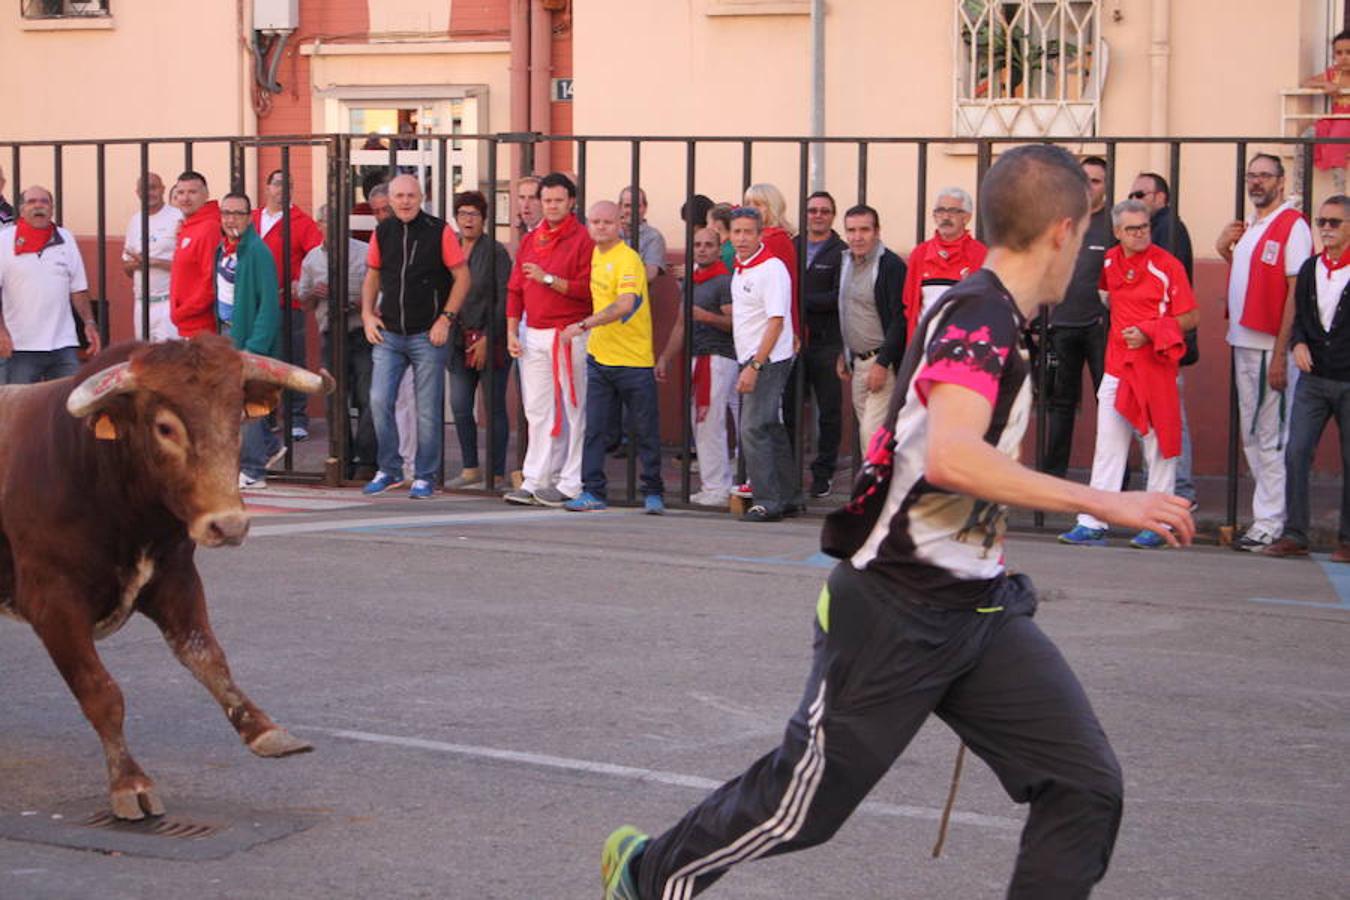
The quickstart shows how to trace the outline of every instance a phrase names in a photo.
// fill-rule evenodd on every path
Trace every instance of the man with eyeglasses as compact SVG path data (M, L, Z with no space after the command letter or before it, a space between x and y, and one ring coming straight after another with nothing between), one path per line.
M1224 227L1215 245L1220 256L1231 264L1227 297L1229 323L1227 340L1232 348L1244 452L1255 483L1251 527L1232 546L1238 551L1260 551L1280 537L1285 523L1285 480L1284 447L1288 433L1286 388L1298 377L1286 354L1294 309L1288 301L1299 269L1312 253L1311 230L1296 206L1285 198L1284 166L1277 156L1259 152L1248 163L1245 177L1247 193L1255 209L1247 221L1233 221Z
M1095 391L1100 389L1104 372L1106 311L1098 291L1105 253L1114 242L1106 196L1107 162L1098 156L1087 156L1080 163L1089 183L1090 213L1087 228L1063 302L1053 307L1050 313L1046 364L1049 369L1048 430L1041 470L1057 477L1065 477L1070 460L1075 417L1081 399L1083 367L1087 365Z
M797 239L797 252L807 260L802 285L803 314L806 326L801 349L795 365L803 366L804 393L809 391L815 404L818 433L815 457L811 463L811 497L822 498L830 495L842 430L842 393L836 363L843 347L839 326L838 298L844 242L832 227L836 213L835 199L827 191L815 191L806 200L806 229ZM798 399L795 371L790 373L784 400L784 419L790 442L795 444L797 414L805 397Z
M1099 286L1108 298L1110 319L1104 363L1105 372L1097 396L1096 438L1090 485L1100 491L1120 491L1133 435L1141 436L1148 469L1147 491L1172 495L1181 448L1181 402L1177 385L1178 363L1185 350L1183 332L1198 325L1199 314L1188 278L1176 257L1151 242L1148 206L1140 200L1127 198L1110 211L1118 244L1106 252ZM1060 542L1078 546L1106 546L1107 523L1087 512L1079 514L1075 528L1059 536ZM1155 531L1144 528L1129 541L1137 549L1157 549L1167 546L1167 538Z
M1264 550L1265 555L1278 558L1306 558L1309 553L1309 477L1313 458L1329 418L1337 420L1342 463L1341 504L1337 545L1329 560L1338 563L1350 563L1350 481L1344 474L1350 471L1350 197L1337 193L1323 202L1315 221L1323 247L1322 253L1307 260L1299 271L1294 294L1295 313L1290 335L1293 361L1301 374L1295 387L1290 420L1290 435L1285 455L1287 519L1282 537Z
M949 288L982 266L987 252L985 245L970 235L968 227L974 208L973 199L967 191L958 187L948 187L940 191L932 214L935 225L933 237L915 247L910 256L903 298L909 335L915 333L919 320Z

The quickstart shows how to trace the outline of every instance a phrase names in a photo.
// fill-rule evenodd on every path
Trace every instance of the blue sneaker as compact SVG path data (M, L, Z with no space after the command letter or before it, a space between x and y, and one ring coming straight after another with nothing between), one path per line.
M565 510L578 512L607 510L607 502L593 494L583 490L577 497L567 500L561 504Z
M1165 538L1159 534L1151 530L1146 529L1139 532L1135 537L1130 540L1129 545L1134 548L1141 549L1158 549L1167 546L1167 542Z
M423 479L415 479L412 484L409 493L410 499L428 499L433 497L434 493L434 486L430 481Z
M649 515L665 515L666 509L662 495L650 494L645 496L644 501L644 512Z
M1095 529L1079 524L1069 531L1058 536L1058 541L1064 544L1076 546L1107 546L1106 536L1107 529Z
M362 488L362 494L367 495L377 495L393 488L401 487L404 482L402 477L390 476L383 472L377 472L374 478Z
M632 826L623 826L611 833L603 847L601 865L603 900L640 900L635 878L631 870L631 864L634 858L649 842L649 837Z

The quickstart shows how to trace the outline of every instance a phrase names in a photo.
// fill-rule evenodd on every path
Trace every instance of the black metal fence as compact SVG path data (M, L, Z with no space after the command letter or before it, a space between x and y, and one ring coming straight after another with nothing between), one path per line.
M933 195L934 159L940 156L946 171L975 162L968 188L973 195L999 148L1026 141L1006 138L632 136L588 136L506 133L491 135L417 135L413 143L403 136L389 136L387 172L407 171L405 151L418 151L429 210L449 222L453 193L477 188L490 198L486 241L513 242L515 221L508 193L515 177L536 170L536 148L567 147L578 189L577 212L583 219L589 200L604 184L656 189L693 207L694 197L708 180L707 160L712 158L725 188L728 169L739 165L739 179L722 199L738 202L744 189L758 181L775 181L795 203L797 222L805 224L813 145L834 156L836 173L851 161L853 202L864 203L884 189L907 185L916 245L930 235L928 201ZM96 263L91 285L103 338L109 339L109 157L117 155L116 172L144 180L155 167L170 172L203 168L226 173L231 189L255 195L265 168L283 171L283 244L290 246L292 176L298 169L322 188L329 213L328 248L330 305L348 296L348 228L334 226L351 222L359 186L352 160L353 149L365 136L328 134L267 137L216 137L0 142L0 155L8 147L10 181L16 194L34 177L50 178L57 223L65 223L70 183L83 205L75 232L96 240ZM1251 152L1274 150L1301 165L1306 185L1312 186L1314 143L1350 143L1350 139L1225 137L1187 138L1115 137L1061 144L1078 153L1100 155L1106 162L1108 204L1120 197L1121 154L1143 146L1164 153L1171 192L1172 233L1186 197L1189 209L1243 218L1246 206L1244 171ZM341 482L349 461L347 402L329 403L328 448L320 465L297 466L291 441L290 410L284 403L285 475L299 480ZM679 374L681 448L689 448L692 434L689 358L692 347L692 278L682 284L685 351ZM1237 398L1229 362L1226 472L1228 524L1237 522L1239 481ZM344 341L332 340L325 364L337 377L339 399L348 397ZM803 407L796 416L797 471L801 473L811 423ZM1046 441L1045 389L1041 390L1034 436L1036 457L1040 460ZM1214 192L1214 179L1231 164L1232 207ZM683 451L678 499L687 503L691 489L690 454ZM283 254L282 301L289 309L294 279L289 254ZM630 504L637 496L635 451L630 449L624 493ZM692 271L693 221L683 225L684 271ZM493 404L486 402L485 457L493 460ZM288 362L306 363L291 356L291 316L282 316L283 354ZM495 378L504 376L489 365L484 370L483 396L491 397ZM149 247L147 205L141 199L141 246ZM503 323L489 318L488 346L496 346ZM627 234L636 245L640 215L635 202ZM523 416L518 414L517 460L524 458ZM846 196L840 175L832 174L828 188L837 196ZM1188 181L1203 181L1204 196L1192 200ZM474 166L450 166L450 154L475 160ZM1303 190L1304 214L1313 212L1313 190ZM484 467L488 491L496 488L491 464ZM796 398L804 398L802 367L798 365ZM141 333L149 333L148 303L142 309ZM150 260L146 252L139 276L148 283ZM798 253L799 284L806 269L805 253ZM1046 369L1038 360L1036 377L1044 389ZM662 155L662 163L644 165L644 155ZM1037 325L1044 340L1047 319L1043 314ZM341 325L341 314L333 314L330 327ZM859 441L852 436L854 465ZM894 208L882 210L888 222Z

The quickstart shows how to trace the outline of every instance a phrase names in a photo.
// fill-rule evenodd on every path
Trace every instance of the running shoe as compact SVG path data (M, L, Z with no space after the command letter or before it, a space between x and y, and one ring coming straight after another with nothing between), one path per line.
M423 479L415 479L412 484L409 493L410 499L428 499L433 497L434 493L434 486L430 481Z
M711 507L721 507L725 508L728 504L729 498L729 494L725 492L705 490L703 490L691 495L690 502L695 505Z
M1058 536L1058 541L1064 544L1076 546L1107 546L1106 536L1107 529L1095 529L1079 524L1069 531Z
M578 512L597 511L607 509L607 502L592 493L583 490L577 497L565 501L562 505L565 510Z
M573 499L572 497L563 493L555 487L545 487L534 492L534 496L538 503L544 506L555 508L561 508L569 500Z
M603 900L640 900L636 882L631 865L635 856L643 850L649 841L649 837L632 826L624 826L615 830L606 840L603 848L601 866Z
M241 471L239 475L238 485L240 490L261 490L266 489L268 485L265 477L252 477Z
M644 497L644 512L649 515L665 515L666 509L662 495L650 494Z
M541 505L533 492L523 488L518 488L506 492L503 496L504 502L526 506L534 506Z
M403 478L389 475L383 472L378 472L373 479L362 488L362 494L367 495L376 495L381 494L391 489L400 487L405 483Z
M1146 529L1141 531L1130 540L1129 546L1138 549L1159 549L1167 546L1167 542L1163 536L1151 530Z
M765 507L761 505L754 505L747 510L741 517L741 521L746 522L771 522L780 521L783 517L782 513L775 512L771 512Z
M811 489L811 496L817 499L821 499L829 497L832 491L831 479L827 478L815 477Z
M1233 543L1232 547L1235 551L1254 552L1259 553L1275 542L1274 536L1262 530L1252 527L1243 536Z
M292 441L299 442L307 441L310 435L307 427L300 425L294 425L291 430Z

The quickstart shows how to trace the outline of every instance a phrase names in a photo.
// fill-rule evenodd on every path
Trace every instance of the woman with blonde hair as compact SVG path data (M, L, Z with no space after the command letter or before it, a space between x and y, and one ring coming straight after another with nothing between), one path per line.
M793 237L794 232L791 223L786 217L786 202L780 190L772 183L756 183L748 187L744 194L744 204L759 211L764 223L761 239L766 252L782 261L789 273L792 290L792 321L795 345L794 352L805 337L801 325L798 298L799 294L797 258L797 250Z

